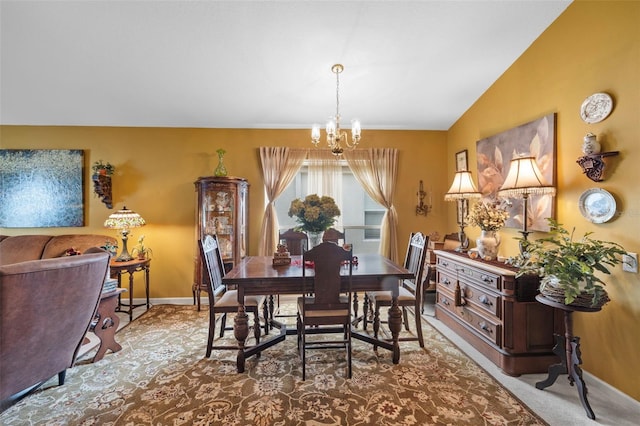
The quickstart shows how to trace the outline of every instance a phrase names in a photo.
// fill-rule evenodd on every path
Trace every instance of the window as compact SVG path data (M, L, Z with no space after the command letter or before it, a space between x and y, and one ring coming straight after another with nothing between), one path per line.
M345 162L342 168L342 177L340 181L342 192L342 200L335 199L341 210L341 216L337 218L336 227L345 231L345 240L353 245L354 252L365 253L376 253L379 249L381 220L385 212L384 207L374 201L362 188ZM292 200L296 198L304 198L308 193L307 188L308 178L308 167L304 165L296 177L279 198L275 201L275 205L281 230L285 230L296 226L297 224L294 218L288 216L288 211ZM348 206L344 201L348 199Z

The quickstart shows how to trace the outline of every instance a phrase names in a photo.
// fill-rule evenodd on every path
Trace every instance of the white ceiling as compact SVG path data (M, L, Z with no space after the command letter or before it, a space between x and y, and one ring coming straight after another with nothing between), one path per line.
M340 110L344 123L358 117L365 129L447 130L570 4L572 0L290 1L102 1L26 1L0 0L1 34L0 123L11 125L63 125L234 128L308 128L315 122L322 124L336 109L335 76L330 69L335 62L345 64L340 79Z

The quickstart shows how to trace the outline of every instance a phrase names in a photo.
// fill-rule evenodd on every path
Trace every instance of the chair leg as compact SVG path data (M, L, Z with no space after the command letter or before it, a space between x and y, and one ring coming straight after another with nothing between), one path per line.
M366 331L367 329L368 318L369 310L369 306L370 302L368 296L365 294L363 302L363 330Z
M415 307L415 321L418 338L419 344L421 348L424 348L424 342L422 329L421 322L421 316L419 313L417 304Z
M256 344L259 344L260 341L261 329L259 317L259 308L257 305L253 311L254 317L254 336L256 340Z
M60 386L64 385L66 376L66 369L65 369L58 373L58 381Z
M206 353L206 357L209 358L211 354L213 343L215 332L215 322L216 322L214 313L210 311L209 322L209 327L207 345Z
M374 308L374 316L373 323L374 337L377 339L380 326L380 308L378 304L376 304Z
M269 310L268 305L266 297L263 303L263 314L265 323L264 326L265 335L267 335L269 332L270 319L269 318Z
M226 322L227 314L225 313L223 313L221 317L221 321L220 332L219 336L220 338L224 337L224 333L226 326Z
M351 335L351 329L349 324L346 324L345 327L347 331L347 344L346 342L347 350L347 362L348 378L351 379L352 377L352 356Z
M405 329L406 331L410 331L409 325L408 318L407 310L405 306L402 307L403 314L403 318Z

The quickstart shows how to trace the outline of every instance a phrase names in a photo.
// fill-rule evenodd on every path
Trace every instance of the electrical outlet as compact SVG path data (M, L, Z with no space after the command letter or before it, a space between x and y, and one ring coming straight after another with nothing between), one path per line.
M635 273L638 273L638 260L637 253L628 252L622 257L623 263L623 271Z

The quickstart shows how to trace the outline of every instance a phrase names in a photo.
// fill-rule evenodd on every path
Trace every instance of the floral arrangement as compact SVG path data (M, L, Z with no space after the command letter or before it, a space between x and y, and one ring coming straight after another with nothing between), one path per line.
M502 228L509 217L509 213L501 202L496 201L486 202L484 201L474 204L468 216L468 223L473 226L478 226L484 231L496 231Z
M304 200L298 199L294 199L291 204L288 213L289 218L295 216L299 226L295 229L310 232L323 232L330 228L335 223L335 218L341 214L340 210L332 197L326 196L321 197L316 194L306 195Z

